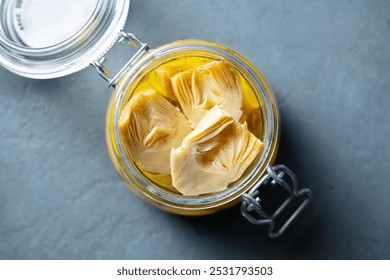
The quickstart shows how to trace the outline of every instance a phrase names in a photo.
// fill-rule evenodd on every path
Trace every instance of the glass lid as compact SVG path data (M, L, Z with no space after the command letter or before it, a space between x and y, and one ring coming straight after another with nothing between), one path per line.
M130 0L0 0L0 9L1 13L0 24L0 64L11 71L22 76L41 79L53 78L68 75L84 68L102 56L114 43L118 37L126 21Z

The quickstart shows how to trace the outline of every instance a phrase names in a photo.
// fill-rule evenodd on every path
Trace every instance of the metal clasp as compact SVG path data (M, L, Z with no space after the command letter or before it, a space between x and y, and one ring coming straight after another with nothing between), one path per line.
M273 167L269 166L267 168L267 173L249 192L242 195L242 202L241 209L242 215L252 223L256 225L269 225L269 236L272 238L276 238L283 234L290 225L308 204L312 197L312 191L306 188L299 190L298 188L297 179L294 173L284 165L277 165ZM260 193L259 189L267 185L274 187L281 186L288 192L289 196L277 209L274 213L270 214L266 213L261 205ZM305 197L293 214L287 218L286 222L278 229L275 228L275 221L287 208L292 202L298 198L302 198Z
M108 86L115 89L118 81L122 76L134 63L134 62L148 51L150 47L149 43L145 43L140 40L137 36L131 33L127 33L122 31L121 32L117 41L117 42L121 44L125 42L129 43L134 48L140 47L137 51L130 59L115 76L111 80L110 75L108 70L104 65L107 60L104 56L92 63L98 73L104 80L108 82Z

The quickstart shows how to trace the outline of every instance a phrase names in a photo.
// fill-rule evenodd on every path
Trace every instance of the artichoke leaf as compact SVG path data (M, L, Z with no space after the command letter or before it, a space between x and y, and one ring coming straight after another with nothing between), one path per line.
M185 61L183 62L172 62L167 65L163 65L159 67L154 71L152 76L150 80L151 86L161 93L167 98L171 101L177 101L172 87L170 78L181 72L191 69L191 65Z
M133 160L139 163L144 170L154 173L159 173L170 174L170 151L172 147L179 147L186 135L192 131L186 118L181 114L179 110L163 97L160 93L153 89L139 93L128 102L121 113L118 123L119 132L125 153Z
M228 184L239 179L247 168L262 149L263 143L248 130L246 124L241 124L223 110L217 106L213 106L204 117L192 132L185 137L181 146L177 148L173 148L171 152L171 172L173 185L178 191L184 195L193 196L221 191L227 188Z
M234 120L239 120L242 114L241 108L242 104L242 88L240 79L234 68L227 63L222 61L214 61L202 65L196 68L179 73L171 78L172 88L184 114L190 120L192 128L195 128L209 110L217 105L233 117Z

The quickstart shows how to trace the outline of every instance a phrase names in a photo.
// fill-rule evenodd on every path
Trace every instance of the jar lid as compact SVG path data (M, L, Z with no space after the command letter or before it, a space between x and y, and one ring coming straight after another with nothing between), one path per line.
M30 0L0 0L0 8L2 16L0 20L0 64L9 70L19 75L32 78L43 79L61 77L79 71L104 55L116 41L126 21L129 8L130 0Z

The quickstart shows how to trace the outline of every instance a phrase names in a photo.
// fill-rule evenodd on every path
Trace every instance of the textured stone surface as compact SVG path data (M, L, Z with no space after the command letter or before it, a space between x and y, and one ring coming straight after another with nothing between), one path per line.
M390 258L390 162L390 120L390 2L385 0L277 1L213 1L133 0L129 18L126 28L156 46L179 39L196 38L214 41L230 46L246 56L261 70L272 86L278 99L283 120L281 149L277 161L287 164L298 174L301 186L310 186L316 195L311 206L286 235L277 240L269 240L265 229L253 226L241 218L237 207L209 217L187 218L164 213L140 200L127 189L115 171L106 152L104 133L106 107L111 93L91 68L60 79L41 81L19 77L0 68L0 259L155 259L176 258L299 259L303 258L374 259ZM117 68L128 56L126 46L109 53L109 59Z

